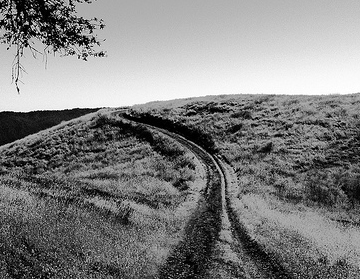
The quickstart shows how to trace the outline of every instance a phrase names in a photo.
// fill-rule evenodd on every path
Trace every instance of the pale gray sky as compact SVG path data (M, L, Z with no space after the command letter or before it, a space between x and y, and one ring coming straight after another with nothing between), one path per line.
M12 51L5 51L5 46L0 46L0 111L7 110L25 111L43 109L60 109L78 107L120 106L159 100L216 94L249 93L300 94L356 93L360 91L360 0L164 0L99 0L90 5L83 5L80 13L103 18L107 26L98 36L107 40L103 45L109 57L84 62L72 57L48 57L47 70L41 58L36 61L29 56L23 63L28 73L23 78L24 83L19 96L11 82Z

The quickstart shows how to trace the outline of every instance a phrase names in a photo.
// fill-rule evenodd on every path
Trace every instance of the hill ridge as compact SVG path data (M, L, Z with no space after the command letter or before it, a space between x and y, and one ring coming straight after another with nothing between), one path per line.
M84 108L73 108L75 109L55 110L45 110L26 112L16 112L6 111L0 112L0 146L14 141L18 139L22 138L28 135L33 134L50 127L57 125L63 121L67 121L80 116L100 110L98 108L94 109Z

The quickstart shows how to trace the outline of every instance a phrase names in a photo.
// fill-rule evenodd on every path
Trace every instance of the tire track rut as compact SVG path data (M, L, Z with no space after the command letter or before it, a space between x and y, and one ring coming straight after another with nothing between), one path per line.
M160 270L159 279L182 278L247 278L257 278L261 279L276 278L284 279L293 277L285 271L285 270L273 255L267 254L258 243L249 236L230 205L228 190L232 183L237 183L236 176L230 166L218 155L212 155L196 144L177 134L154 126L142 123L149 128L167 135L187 148L202 161L206 169L207 177L207 183L195 211L186 225L184 238L172 251L165 264Z

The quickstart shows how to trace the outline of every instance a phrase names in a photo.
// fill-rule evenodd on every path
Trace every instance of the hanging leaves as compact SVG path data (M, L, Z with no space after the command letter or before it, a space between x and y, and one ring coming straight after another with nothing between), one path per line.
M101 50L96 50L101 44L94 32L98 29L102 29L105 27L103 20L95 18L87 19L77 15L76 4L83 3L90 3L93 1L87 0L4 0L0 0L0 43L8 44L8 49L15 47L16 53L13 65L12 77L18 91L19 92L18 84L21 73L25 71L20 61L25 49L29 49L34 57L38 54L45 55L51 53L58 53L65 56L74 55L78 58L86 61L90 57L101 57L105 56L105 52ZM40 42L45 48L41 51L36 47Z

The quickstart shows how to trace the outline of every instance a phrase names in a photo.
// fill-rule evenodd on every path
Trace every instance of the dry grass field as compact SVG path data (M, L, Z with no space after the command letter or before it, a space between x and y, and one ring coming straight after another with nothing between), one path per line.
M281 259L288 270L299 278L358 278L360 269L360 145L360 94L353 95L307 96L249 95L205 97L200 99L162 102L156 102L133 108L146 118L147 113L190 127L200 127L204 133L212 136L218 150L234 168L238 178L238 186L231 190L232 206L238 215L238 219L245 227L252 238L262 245L265 250Z
M197 158L165 135L123 118L124 114L185 134L211 152L219 154L234 168L238 182L229 191L231 206L250 237L268 252L281 260L285 269L298 278L359 278L360 258L360 94L348 95L308 96L256 95L228 95L150 103L127 108L105 109L59 125L39 133L0 147L0 278L155 278L171 250L182 238L187 221L194 210L201 191L204 187L204 169Z
M147 278L155 275L160 265L163 264L169 251L181 238L183 228L197 201L199 190L203 187L201 177L203 172L196 158L190 157L186 150L170 141L165 137L138 126L112 118L104 114L93 114L58 126L1 148L0 205L0 246L1 278Z

